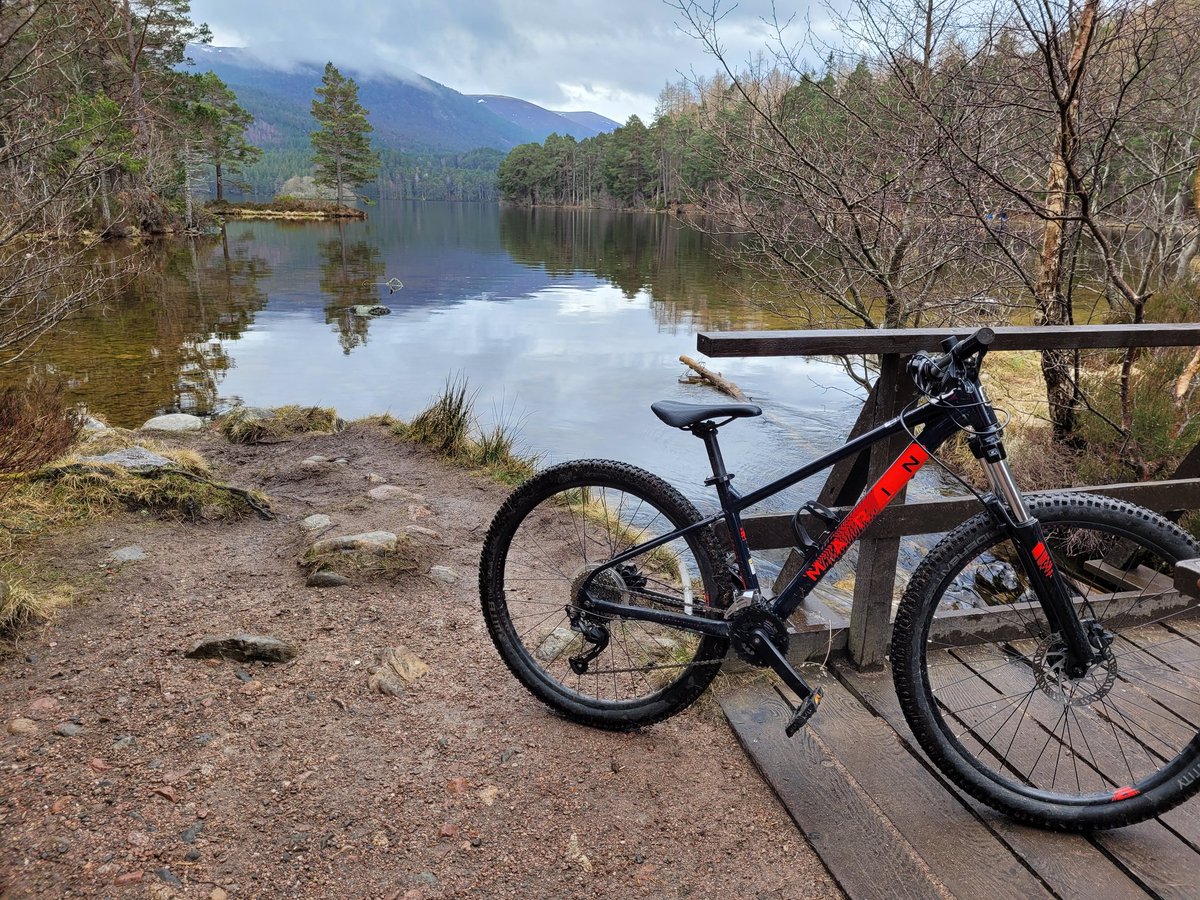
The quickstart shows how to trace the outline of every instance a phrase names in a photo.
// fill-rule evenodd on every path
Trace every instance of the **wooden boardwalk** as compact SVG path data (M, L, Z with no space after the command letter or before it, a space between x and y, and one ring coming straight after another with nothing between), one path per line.
M783 734L792 708L785 690L762 680L722 697L721 704L740 741L838 883L851 898L1083 898L1101 900L1137 897L1200 898L1200 797L1153 821L1085 837L1049 832L1015 824L962 793L930 766L907 728L888 674L865 675L846 665L836 665L817 680L826 696L817 714L793 740ZM1131 652L1149 654L1169 667L1179 692L1158 690L1122 677L1116 687L1155 716L1145 727L1182 729L1184 735L1200 730L1200 620L1141 628L1126 635ZM962 648L943 653L938 662L947 679L956 667L971 675L971 649Z

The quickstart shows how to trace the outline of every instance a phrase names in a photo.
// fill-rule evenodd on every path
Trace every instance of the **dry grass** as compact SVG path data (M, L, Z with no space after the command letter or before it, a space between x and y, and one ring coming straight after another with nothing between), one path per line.
M219 426L220 430L230 442L238 444L257 444L278 442L294 435L335 433L344 429L344 422L338 417L335 409L313 406L286 405L268 410L241 408L233 410L222 417Z
M7 493L18 476L43 465L66 451L75 440L82 423L79 415L66 409L61 386L42 381L36 381L20 388L10 387L0 392L0 497Z
M33 542L58 531L99 521L125 510L142 510L193 521L237 517L268 507L267 497L212 481L209 465L193 450L168 448L125 431L113 429L99 432L85 432L68 453L25 477L12 480L10 490L0 507L0 579L8 588L0 602L0 634L6 635L31 622L47 618L52 611L70 600L70 587L56 584L43 572L34 576L27 561ZM113 466L82 462L84 457L96 456L138 445L174 461L173 468L138 474Z
M27 587L25 572L14 566L0 566L0 637L7 638L34 624L50 620L59 609L70 604L74 596L74 591L70 585L58 585L43 589Z
M449 377L442 393L435 397L430 406L407 423L384 416L375 418L382 424L387 424L394 433L408 440L428 446L452 462L466 468L479 470L500 483L515 485L531 477L537 471L537 458L517 453L515 449L517 429L508 422L502 421L485 430L480 428L474 409L475 392L471 391L464 376Z

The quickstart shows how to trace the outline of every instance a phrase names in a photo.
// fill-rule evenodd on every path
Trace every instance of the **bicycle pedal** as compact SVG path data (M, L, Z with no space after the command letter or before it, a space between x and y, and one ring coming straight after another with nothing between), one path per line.
M794 712L792 717L785 729L786 736L791 738L805 725L816 711L823 697L819 691L814 691L809 696L805 698Z

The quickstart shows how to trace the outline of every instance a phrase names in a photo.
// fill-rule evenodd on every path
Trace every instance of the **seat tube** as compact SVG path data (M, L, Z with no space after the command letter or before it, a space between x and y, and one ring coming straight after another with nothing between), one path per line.
M757 593L759 589L758 581L749 552L739 514L734 505L739 496L730 484L734 476L726 470L717 437L717 427L710 422L703 422L693 427L692 433L703 440L714 475L705 481L706 485L715 486L732 546L734 550L745 589L749 593Z

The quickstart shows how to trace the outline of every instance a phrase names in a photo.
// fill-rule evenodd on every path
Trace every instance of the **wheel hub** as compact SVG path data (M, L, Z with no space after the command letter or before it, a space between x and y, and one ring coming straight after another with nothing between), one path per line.
M628 590L645 587L647 580L634 566L618 565L601 570L590 583L587 589L598 599L612 603L626 603ZM599 564L590 564L580 568L572 578L570 589L571 605L584 609L589 606L584 590L584 586L590 576L599 568Z
M1043 639L1032 659L1037 687L1048 697L1058 703L1073 707L1089 705L1107 695L1115 682L1118 673L1116 659L1111 650L1112 636L1102 629L1098 630L1085 624L1091 642L1099 654L1080 678L1072 678L1069 673L1068 650L1065 642L1057 633Z

